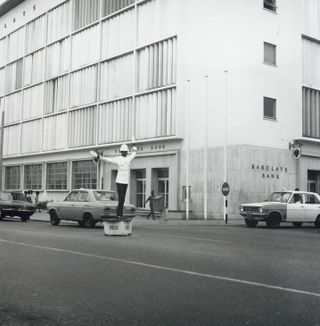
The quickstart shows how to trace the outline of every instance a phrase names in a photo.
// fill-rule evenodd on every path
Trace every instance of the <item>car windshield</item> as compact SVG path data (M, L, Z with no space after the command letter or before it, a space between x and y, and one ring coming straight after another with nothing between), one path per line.
M117 196L115 192L105 191L94 191L93 193L96 200L99 201L113 201L117 200Z
M273 192L266 201L275 202L287 203L291 195L291 193L289 192Z
M26 201L25 197L23 193L12 193L13 200L24 201Z

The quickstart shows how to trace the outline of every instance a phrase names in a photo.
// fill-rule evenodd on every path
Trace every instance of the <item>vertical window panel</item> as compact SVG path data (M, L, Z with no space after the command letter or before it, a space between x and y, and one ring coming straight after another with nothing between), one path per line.
M178 27L178 22L177 18L179 11L179 1L165 0L157 1L159 0L153 0L144 2L138 5L138 42L139 46L140 46L157 41L157 40L167 38L177 34Z
M100 93L100 101L107 100L113 98L126 96L132 94L133 90L133 55L126 55L118 58L101 64Z
M46 78L54 77L60 74L68 71L70 66L70 38L67 38L51 45L47 48L46 65Z
M44 90L44 84L41 84L36 86L28 88L24 90L23 99L23 108L22 115L23 119L27 119L36 117L41 116L43 112Z
M67 75L49 81L45 83L45 88L44 109L44 113L46 114L64 110L68 109L69 105L69 76Z
M46 23L47 25L46 19L47 19L46 15L43 15L38 18L34 20L26 25L26 34L25 38L26 42L26 53L36 50L44 46L46 42Z
M78 189L82 188L87 189L96 189L97 187L97 167L93 164L92 160L87 160L85 161L76 161L72 162L72 188L74 189Z
M21 57L22 57L25 52L25 27L23 27L9 35L7 41L8 41L7 46L7 59L9 62Z
M72 42L72 69L74 69L98 61L99 57L100 28L98 24L92 27L73 35Z
M177 45L176 38L172 38L149 46L139 50L138 55L138 87L139 91L145 90L168 85L176 83L176 74L177 66L176 68Z
M106 16L119 10L134 3L134 0L120 0L122 1L116 0L102 0L102 16Z
M122 100L108 103L104 104L99 107L99 140L98 140L100 144L113 142L124 141L131 139L134 134L132 127L133 115L132 98Z
M97 66L95 65L75 72L71 74L71 82L70 103L70 107L74 107L94 103L96 102L97 75Z
M120 53L126 52L132 50L134 46L134 23L135 25L134 16L134 10L126 11L107 20L102 23L102 57L105 58L111 57Z
M68 1L48 12L48 34L47 39L48 37L48 43L50 43L69 34L70 30L70 20L69 16L70 12L70 1Z
M97 20L98 20L99 16L100 2L99 0L73 0L73 30L76 30L93 22Z
M0 67L4 65L5 65L6 61L6 38L2 38L1 40L0 38Z
M271 44L266 42L264 42L264 63L273 64L271 65L276 65L276 45Z
M5 68L1 68L0 71L0 96L2 96L4 94L5 90Z
M304 34L306 34L318 39L320 39L320 4L319 0L304 0L303 2L302 0L304 17L303 23L304 27Z
M96 112L95 107L90 107L88 108L72 111L69 114L69 135L68 139L69 139L68 143L69 147L85 146L90 145L95 145L96 117Z
M303 87L302 91L303 99L302 108L303 106L303 117L302 121L303 125L303 136L305 137L320 138L320 91L314 89Z
M67 147L67 134L68 130L67 115L66 113L52 116L44 118L44 124L43 147L44 151L52 150L63 149Z
M7 156L20 154L20 125L18 124L7 127L4 128L4 156Z
M175 89L170 89L162 91L144 95L136 98L135 125L135 132L136 138L149 138L163 136L175 135L175 107L176 93Z
M17 122L22 119L21 118L21 110L22 92L16 92L4 98L4 104L5 120L5 124L16 122Z
M36 52L24 58L24 86L28 85L42 81L44 79L45 61L45 50L43 49L41 50Z
M22 73L23 59L21 59L5 67L5 93L8 93L21 88L22 86Z
M21 135L21 152L23 153L27 153L40 152L42 148L42 119L38 119L28 122L22 124Z
M320 45L316 42L302 38L302 58L303 84L309 85L312 87L320 89Z

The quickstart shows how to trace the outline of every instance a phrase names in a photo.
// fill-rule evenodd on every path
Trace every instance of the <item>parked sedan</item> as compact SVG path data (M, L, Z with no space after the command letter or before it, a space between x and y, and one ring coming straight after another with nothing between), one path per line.
M240 207L240 214L244 217L246 225L249 227L256 227L259 221L266 221L267 227L274 228L278 228L282 222L290 222L296 227L300 227L304 223L314 223L316 227L320 227L320 197L317 193L298 191L281 191L272 193L270 197L265 201L261 203L243 204Z
M26 222L35 211L37 207L31 203L27 202L23 193L15 192L0 192L0 209L1 211L0 220L2 220L6 217L12 217L16 216L20 217L21 221Z
M82 189L78 190L72 190L63 201L49 203L47 212L49 213L51 225L58 225L61 220L68 220L77 221L80 226L93 227L98 222L103 221L103 219L114 218L117 216L116 212L118 204L116 192L103 190ZM131 218L135 216L135 206L128 204L124 206L124 211L123 218Z

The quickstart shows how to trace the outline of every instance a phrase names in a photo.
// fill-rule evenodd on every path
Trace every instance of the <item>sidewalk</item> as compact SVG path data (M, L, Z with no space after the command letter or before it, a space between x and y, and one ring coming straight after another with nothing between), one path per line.
M202 220L201 219L197 220L193 219L187 220L173 219L165 220L159 219L153 220L151 219L147 220L145 216L141 216L137 215L134 219L134 223L138 225L139 224L159 224L159 223L163 224L167 223L171 225L212 225L227 226L244 225L244 220L239 218L240 219L234 219L228 220L227 225L224 220L220 219L216 219ZM40 213L38 212L33 214L29 219L33 221L50 222L49 214L44 210Z

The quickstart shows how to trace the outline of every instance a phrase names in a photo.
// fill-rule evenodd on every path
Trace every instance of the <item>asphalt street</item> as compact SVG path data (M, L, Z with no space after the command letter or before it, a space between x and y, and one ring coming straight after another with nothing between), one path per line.
M276 230L267 229L263 224L255 229L248 228L241 222L226 225L212 221L170 221L166 223L155 221L137 220L133 225L133 235L124 237L105 236L101 224L92 229L80 228L77 224L65 223L55 227L46 222L32 221L25 223L13 219L0 222L0 326L20 325L36 326L55 325L241 325L320 325L320 230L310 226L297 229L290 226L284 226Z

